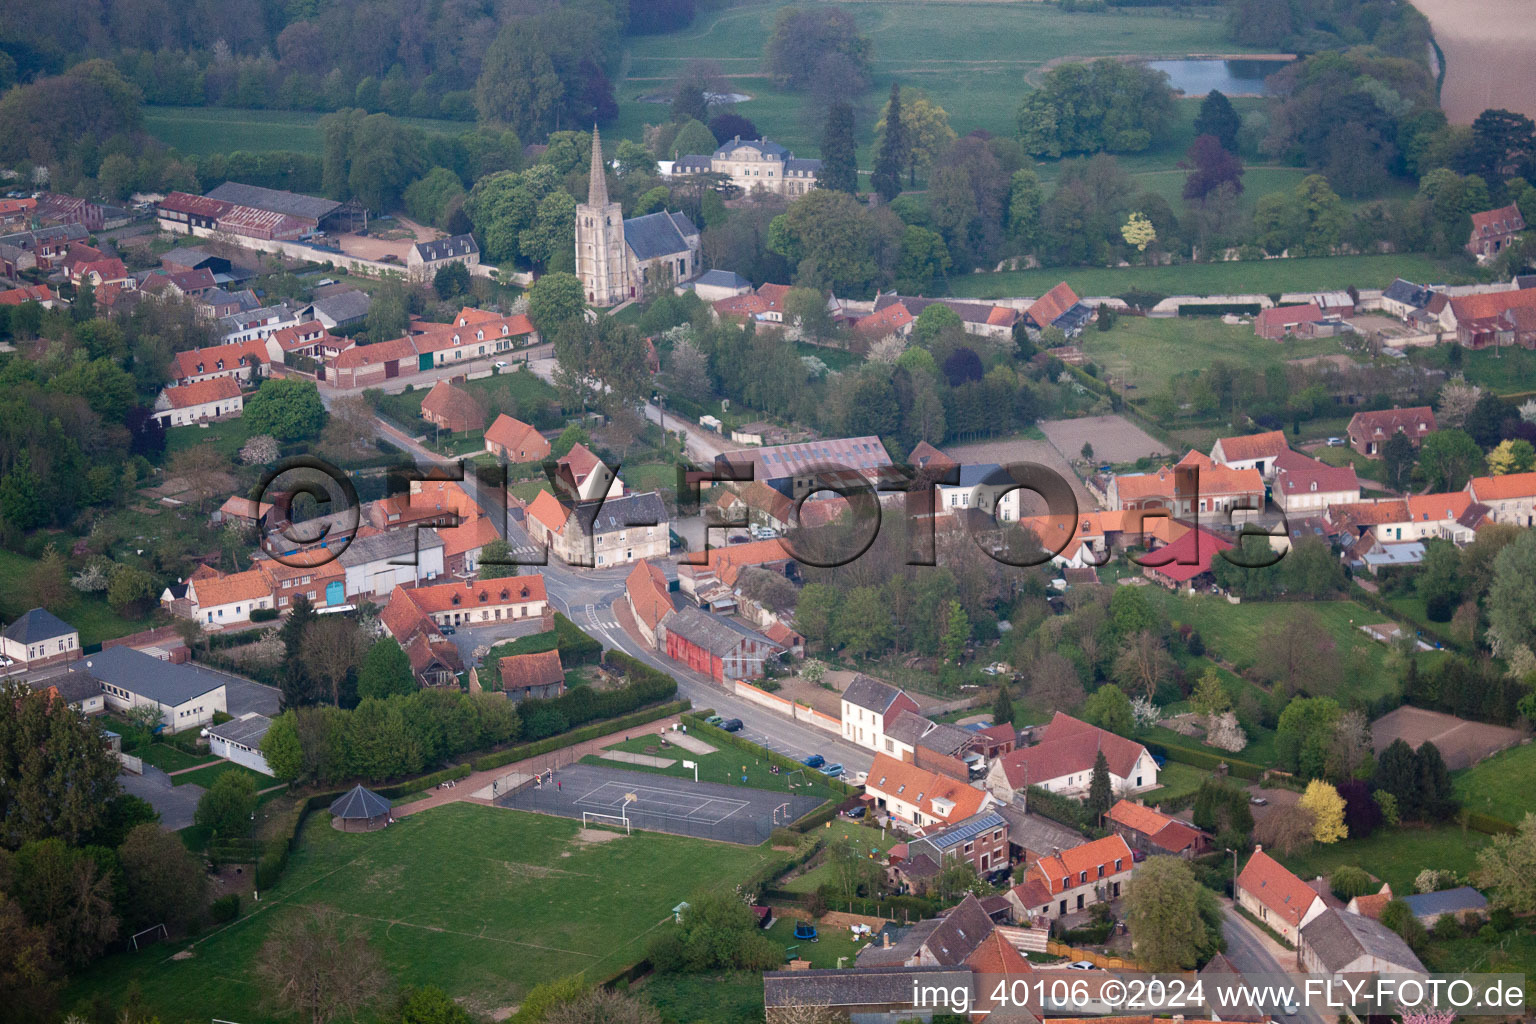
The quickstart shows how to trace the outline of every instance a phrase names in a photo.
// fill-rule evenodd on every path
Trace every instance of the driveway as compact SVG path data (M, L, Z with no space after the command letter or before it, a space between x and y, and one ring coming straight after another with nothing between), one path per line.
M172 830L180 830L193 824L197 804L205 789L191 782L177 787L164 771L145 763L143 776L125 771L120 773L119 780L125 792L149 802L160 815L162 827Z

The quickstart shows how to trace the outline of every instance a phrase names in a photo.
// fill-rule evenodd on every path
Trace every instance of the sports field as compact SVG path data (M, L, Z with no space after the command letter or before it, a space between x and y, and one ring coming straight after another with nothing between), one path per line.
M346 834L334 831L324 813L312 816L282 884L232 923L196 938L108 958L65 993L64 1005L100 991L118 997L135 980L163 1021L222 1019L258 1024L281 1019L261 1005L250 967L275 920L291 906L327 903L360 921L400 985L438 985L473 1011L487 1016L518 1003L533 983L579 973L602 979L641 957L648 932L671 917L672 907L705 888L728 890L769 858L784 856L773 851L650 833L581 835L580 822L467 804L453 804L402 819L380 833Z

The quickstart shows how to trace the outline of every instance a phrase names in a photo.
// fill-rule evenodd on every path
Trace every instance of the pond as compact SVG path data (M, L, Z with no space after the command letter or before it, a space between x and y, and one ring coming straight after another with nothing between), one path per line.
M1172 87L1191 97L1203 96L1216 89L1229 96L1244 96L1267 95L1269 91L1265 79L1289 64L1289 59L1258 60L1254 59L1185 59L1146 62L1150 68L1168 73Z

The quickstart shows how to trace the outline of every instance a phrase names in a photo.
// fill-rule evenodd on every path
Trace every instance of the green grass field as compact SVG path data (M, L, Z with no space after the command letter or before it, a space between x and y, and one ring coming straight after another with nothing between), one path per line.
M78 629L82 647L89 647L103 641L149 628L154 624L149 620L128 620L115 613L100 594L82 595L71 591L73 598L69 604L61 608L56 607L49 609ZM0 621L10 623L36 604L30 597L32 590L31 575L37 565L36 561L16 552L0 550ZM66 537L59 542L66 551L72 541Z
M1250 326L1225 324L1215 317L1146 318L1121 316L1108 333L1089 328L1078 337L1077 344L1099 366L1101 378L1114 377L1118 386L1121 378L1137 387L1130 395L1133 400L1149 398L1161 392L1174 377L1200 370L1218 358L1255 372L1284 364L1287 359L1343 352L1343 348L1336 338L1298 339L1280 344L1258 337Z
M1137 290L1162 294L1267 294L1300 290L1349 287L1384 288L1399 276L1414 280L1443 280L1449 276L1443 264L1423 254L1396 254L1326 257L1124 268L1058 268L969 275L950 279L950 293L959 296L981 298L1042 295L1060 281L1066 280L1080 296L1114 296Z
M695 777L693 769L682 767L683 759L698 763L697 781L726 784L789 793L791 780L789 772L771 773L769 762L732 747L723 747L710 754L696 755L676 745L660 748L656 733L648 732L604 748L677 760L670 768L659 768L610 760L591 753L582 758L583 763L604 767L646 772L691 780ZM794 794L814 796L820 801L842 796L831 789L825 777L815 770L806 769L803 775L793 775ZM747 782L742 782L744 767Z
M1152 807L1163 801L1181 799L1193 795L1204 781L1211 777L1210 773L1186 764L1169 761L1158 773L1159 788L1145 793L1141 801ZM1189 742L1187 738L1182 741L1187 745Z
M1536 813L1536 789L1531 785L1536 778L1536 744L1527 743L1494 755L1455 775L1456 794L1467 810L1490 814L1518 825L1527 813Z
M1309 880L1320 874L1326 876L1342 865L1359 866L1390 884L1396 894L1414 893L1413 881L1419 871L1427 867L1446 869L1465 875L1475 867L1476 853L1490 841L1487 836L1453 826L1438 826L1430 828L1405 827L1381 830L1365 840L1347 839L1335 844L1313 846L1309 851L1280 859L1297 876Z
M214 759L212 754L194 755L165 743L153 743L148 746L133 752L137 756L141 757L145 762L168 772L180 771L211 763Z
M1512 347L1476 351L1458 350L1460 363L1456 366L1449 363L1452 346L1437 346L1433 348L1413 350L1413 359L1426 365L1462 373L1469 382L1477 384L1504 396L1530 396L1536 388L1536 352Z
M1176 624L1188 623L1200 632L1208 650L1244 669L1257 661L1259 641L1266 627L1289 608L1270 602L1249 602L1233 606L1220 597L1207 595L1180 597L1158 588L1147 588L1146 593L1163 606ZM1398 681L1386 665L1388 646L1370 639L1359 626L1383 621L1386 617L1351 601L1310 601L1293 607L1313 613L1334 643L1336 655L1346 667L1353 652L1359 669L1342 687L1338 696L1342 701L1355 696L1367 701L1397 690ZM1428 668L1439 655L1430 652L1421 656L1420 670Z
M150 134L185 154L204 155L237 151L258 152L276 150L290 150L319 155L323 152L323 138L317 122L326 114L316 112L197 107L147 106L145 110L145 126ZM456 134L474 129L473 123L430 119L400 118L403 122L436 134Z
M209 423L205 426L182 426L169 428L166 434L168 456L202 444L212 445L220 456L232 461L250 436L250 430L243 417L230 419Z
M400 985L437 985L481 1016L516 1004L536 982L577 974L601 979L641 958L648 933L671 918L672 907L703 889L727 889L778 853L647 832L590 843L578 839L579 824L565 819L456 803L400 820L384 832L364 834L337 833L323 812L312 817L282 883L234 923L189 940L108 958L75 982L64 1004L102 992L118 996L135 980L163 1020L205 1020L216 1016L256 1024L280 1019L262 1003L251 965L276 920L296 906L330 904L360 925Z
M242 773L248 776L259 790L275 785L277 780L245 767L228 762L211 763L204 767L172 777L173 785L195 784L207 788L220 776L228 772Z
M887 831L884 837L879 829L858 824L841 817L831 822L831 828L818 830L829 844L844 838L852 838L862 846L887 851L901 840L897 833ZM834 882L830 863L821 863L786 881L782 887L796 893L812 893L822 885Z

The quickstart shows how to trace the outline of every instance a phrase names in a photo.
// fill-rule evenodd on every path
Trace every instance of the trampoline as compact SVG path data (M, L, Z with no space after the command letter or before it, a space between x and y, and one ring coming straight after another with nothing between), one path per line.
M794 938L798 940L817 941L817 931L814 925L807 921L797 921L794 930Z

